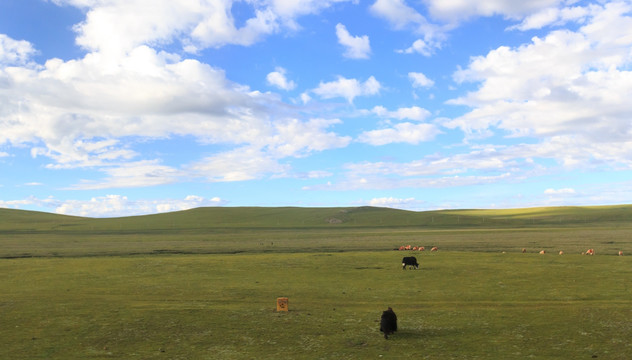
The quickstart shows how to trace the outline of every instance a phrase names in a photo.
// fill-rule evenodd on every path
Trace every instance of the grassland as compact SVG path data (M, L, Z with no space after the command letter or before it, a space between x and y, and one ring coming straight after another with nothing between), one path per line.
M590 247L602 254L615 254L621 250L632 253L629 240L632 236L632 205L619 206L543 208L499 210L462 210L419 212L367 207L355 208L202 208L166 214L120 218L95 219L4 209L0 209L0 258L165 254L187 254L283 252L385 250L407 244L439 247L453 251L515 251L525 248L534 251L543 249L551 251L562 250L568 253L579 253Z
M321 209L269 208L199 209L177 213L116 219L93 219L0 209L0 359L397 359L408 358L435 359L632 359L632 256L614 256L619 250L632 254L631 206L588 208L552 208L516 210L471 210L419 213L375 208ZM415 252L422 269L403 271L399 262L403 252L391 249L406 244L440 247L439 253ZM378 333L380 312L391 305L400 318L400 330L387 341ZM290 312L276 313L274 300L282 295L290 298ZM596 256L579 255L589 247L596 249ZM549 251L546 255L536 254L541 248Z

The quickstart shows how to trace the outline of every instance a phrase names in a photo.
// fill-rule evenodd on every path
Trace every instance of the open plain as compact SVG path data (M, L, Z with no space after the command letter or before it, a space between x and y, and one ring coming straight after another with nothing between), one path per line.
M167 214L113 219L91 219L0 209L0 358L15 359L387 359L415 358L426 359L630 359L632 352L632 242L632 206L607 207L440 211L419 213L377 208L207 208ZM386 341L379 331L380 313L390 305L399 317L399 330ZM401 257L415 255L420 262L420 270L401 270ZM289 297L289 312L277 312L275 306L277 297ZM408 244L427 248L422 252L393 250ZM594 247L594 257L580 254Z

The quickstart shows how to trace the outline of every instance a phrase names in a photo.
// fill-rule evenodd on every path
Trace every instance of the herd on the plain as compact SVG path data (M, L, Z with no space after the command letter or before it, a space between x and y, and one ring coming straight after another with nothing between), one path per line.
M384 334L384 338L386 339L397 330L397 317L390 306L387 310L383 311L380 322L380 331ZM402 260L402 269L410 268L417 269L419 268L419 264L415 256L405 256ZM405 250L416 251L425 251L425 246L402 245L397 249L401 251ZM581 253L583 255L595 255L595 250L591 248ZM432 253L438 251L438 247L435 246L431 248ZM546 254L547 250L540 250L538 254ZM623 251L618 251L617 256L623 256ZM528 253L527 249L523 248L521 253ZM558 254L563 256L564 251L560 250Z

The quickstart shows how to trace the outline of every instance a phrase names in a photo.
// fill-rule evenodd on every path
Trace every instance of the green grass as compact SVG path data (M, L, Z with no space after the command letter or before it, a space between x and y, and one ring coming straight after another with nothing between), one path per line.
M167 214L111 219L94 219L0 209L0 359L397 359L406 358L439 359L626 359L632 358L632 257L613 256L620 250L632 254L631 206L610 207L522 209L518 210L459 210L421 213L375 208L207 208ZM439 253L416 252L422 269L414 271L401 271L400 258L409 252L391 250L405 244L440 247ZM379 315L389 305L398 313L400 330L387 341L379 332ZM289 296L290 312L275 312L276 297ZM578 255L590 247L596 249L596 256Z
M587 358L628 359L632 353L632 265L631 257L443 252L418 255L422 269L404 272L399 265L400 251L327 253L202 255L28 259L13 259L0 261L0 342L0 358L23 359L250 359L254 358L339 359L396 358L450 359L499 358L508 359L576 359ZM400 331L385 341L378 330L381 311L391 305L399 316ZM289 313L276 313L274 300L282 295L290 298Z
M542 208L499 210L461 210L418 212L366 207L356 208L203 208L157 215L99 219L74 217L16 210L0 209L0 258L92 256L143 254L196 254L248 252L253 253L267 252L284 253L312 251L351 251L391 249L406 244L435 246L454 251L511 252L526 248L531 252L546 250L579 253L593 247L600 254L632 253L632 205L622 206Z

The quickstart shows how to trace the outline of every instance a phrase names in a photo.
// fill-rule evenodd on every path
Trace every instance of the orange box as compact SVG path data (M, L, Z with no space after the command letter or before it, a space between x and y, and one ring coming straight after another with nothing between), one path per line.
M279 297L281 298L277 298L277 311L289 311L288 307L289 303L288 298L286 297Z

